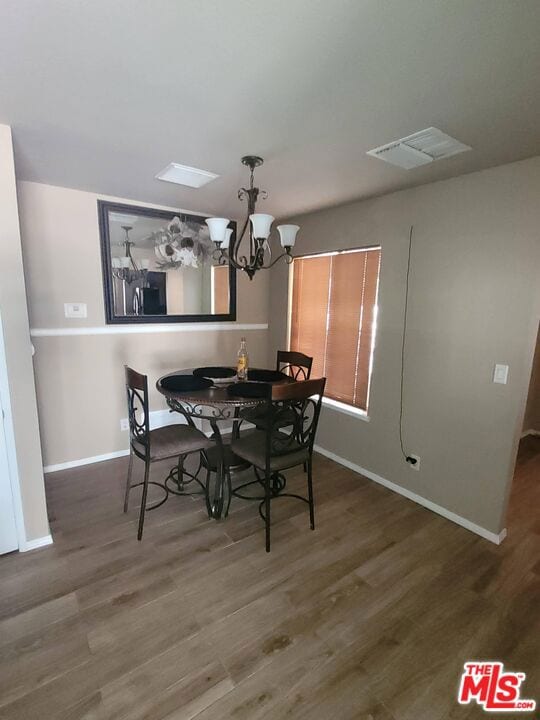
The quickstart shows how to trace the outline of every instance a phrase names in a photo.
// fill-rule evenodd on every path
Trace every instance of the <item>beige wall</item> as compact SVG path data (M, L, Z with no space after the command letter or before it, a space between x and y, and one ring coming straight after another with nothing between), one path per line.
M374 244L382 245L379 325L368 423L325 407L321 418L319 445L497 534L504 525L505 504L523 417L540 305L538 277L540 266L540 158L530 160L370 200L301 216L297 253ZM287 268L279 263L271 273L261 273L252 283L239 276L239 323L264 323L271 317L271 330L96 335L35 337L35 368L45 465L52 465L125 449L128 437L119 430L119 419L125 416L122 370L125 361L147 372L152 380L171 369L204 363L233 361L241 334L247 334L253 364L266 364L285 343L287 315ZM18 186L31 327L38 328L104 327L104 316L95 194L25 182ZM407 451L421 456L421 471L412 471L401 459L398 436L400 355L408 232L410 223L415 225L406 365L404 433ZM65 320L63 302L87 302L87 320ZM510 364L509 382L505 387L491 383L494 362ZM165 408L162 398L153 392L152 409Z
M21 507L24 524L20 545L24 548L24 542L44 538L49 535L44 489L30 339L22 260L13 154L10 128L0 124L0 312L2 320L14 434L18 476L21 498Z
M229 329L225 331L204 331L205 323L196 331L98 335L34 337L36 380L44 462L48 466L118 451L127 448L127 433L120 431L119 423L126 415L123 381L123 364L127 363L148 374L151 387L160 375L175 369L205 364L234 363L241 336L246 334L252 363L264 364L267 356L267 330ZM91 193L21 181L18 186L22 238L31 328L37 329L98 328L105 326L97 210L96 202L99 196ZM243 275L238 276L238 323L263 324L267 322L268 302L268 273L262 273L252 283ZM83 302L88 304L88 319L67 320L64 316L64 302ZM152 390L151 410L166 408L162 397Z
M525 432L532 430L536 432L540 432L540 328L539 326L533 365L529 387L526 409L523 426Z
M540 157L530 160L294 218L300 226L296 254L380 243L382 252L379 304L380 310L368 423L325 407L322 414L318 442L324 448L496 534L504 527L505 507L524 411L536 331L540 314ZM421 456L420 471L412 470L401 457L399 439L400 362L409 225L414 224L414 233L405 375L404 438L407 452ZM287 315L287 269L277 265L272 275L270 348L285 344ZM496 362L510 364L508 385L491 383Z

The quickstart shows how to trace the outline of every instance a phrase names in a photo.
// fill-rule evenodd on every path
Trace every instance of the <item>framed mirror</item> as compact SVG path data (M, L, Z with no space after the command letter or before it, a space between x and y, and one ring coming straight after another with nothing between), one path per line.
M98 201L106 323L110 324L119 323L138 323L232 321L236 319L236 271L230 265L220 265L214 256L214 245L211 241L204 216L168 211L140 206ZM232 221L228 227L236 234L236 223Z

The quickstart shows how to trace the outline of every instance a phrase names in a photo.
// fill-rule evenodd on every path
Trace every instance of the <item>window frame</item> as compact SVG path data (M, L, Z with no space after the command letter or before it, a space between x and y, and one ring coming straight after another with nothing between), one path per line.
M376 299L374 325L371 344L368 377L368 390L365 410L354 405L327 397L322 397L322 403L331 409L354 417L366 422L370 421L369 411L370 407L375 348L378 326L380 277L382 261L382 245L373 245L324 251L317 251L295 255L289 267L288 278L287 305L287 349L291 349L292 320L293 306L294 260L317 257L334 256L344 254L377 250L380 252L380 262L375 295Z

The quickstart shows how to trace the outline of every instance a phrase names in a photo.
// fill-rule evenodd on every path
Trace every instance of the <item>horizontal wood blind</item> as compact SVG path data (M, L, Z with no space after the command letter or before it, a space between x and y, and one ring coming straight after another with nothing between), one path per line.
M213 300L212 314L229 314L229 265L212 266Z
M331 264L329 256L318 257L300 258L294 260L293 293L293 305L291 323L291 350L298 350L313 357L313 363L311 373L312 377L323 377L326 347L327 311Z
M336 254L295 258L293 268L293 283L290 348L314 357L312 377L327 376L326 396L362 409L367 410L370 373L370 362L375 318L380 260L380 248L363 251L353 251Z

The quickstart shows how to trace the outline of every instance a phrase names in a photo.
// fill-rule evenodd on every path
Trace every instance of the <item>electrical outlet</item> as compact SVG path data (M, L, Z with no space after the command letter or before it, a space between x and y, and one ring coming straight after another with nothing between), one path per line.
M120 428L122 432L130 430L129 429L129 423L127 418L120 420Z
M420 457L410 453L408 457L413 459L416 460L416 463L412 463L408 461L407 463L411 469L416 470L414 471L419 471L420 467L421 460Z

